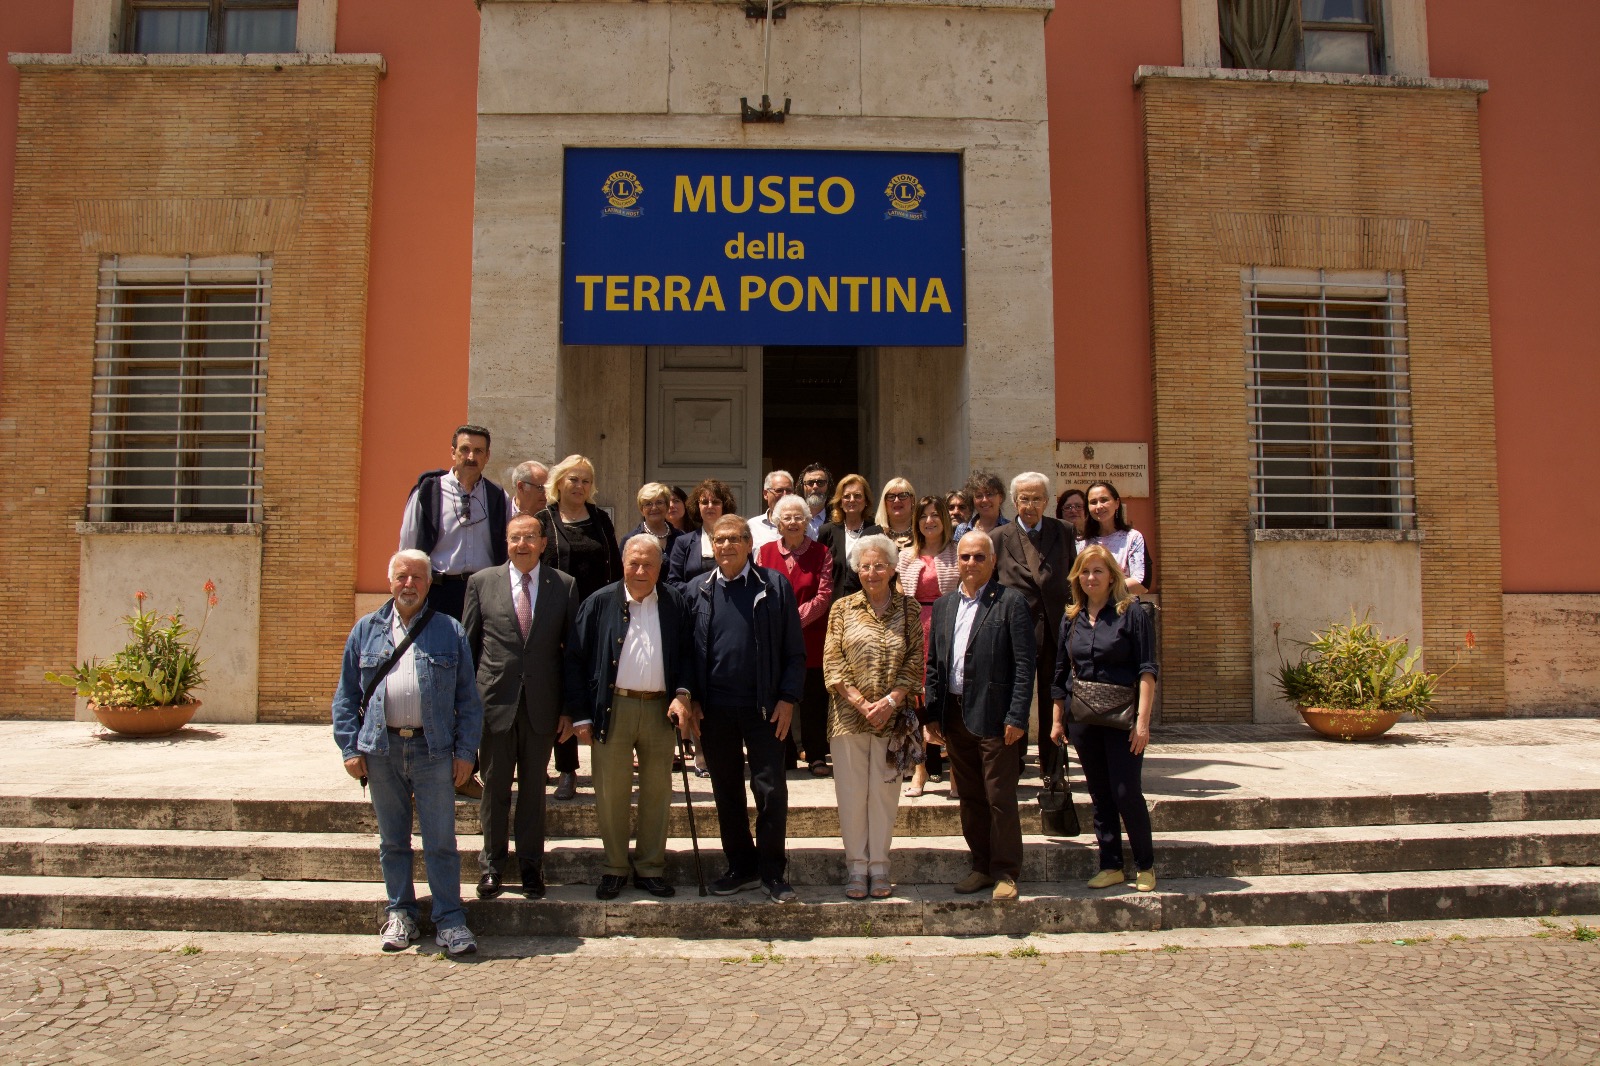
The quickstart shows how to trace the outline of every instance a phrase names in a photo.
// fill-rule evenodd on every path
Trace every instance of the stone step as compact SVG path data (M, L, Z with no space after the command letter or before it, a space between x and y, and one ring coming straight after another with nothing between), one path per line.
M1164 877L1263 876L1600 864L1600 819L1295 829L1204 831L1157 834L1158 868ZM179 878L297 881L380 881L376 839L371 834L273 833L173 830L0 829L0 876ZM911 883L952 883L968 873L968 851L960 836L911 836L897 839L893 854L895 875ZM1022 881L1086 880L1098 866L1091 833L1069 840L1026 836ZM789 839L790 879L796 885L832 886L841 883L846 869L838 837ZM550 841L545 858L545 879L557 884L597 883L604 864L599 840ZM694 885L696 878L691 842L670 840L667 877L677 885ZM461 834L462 879L469 887L477 882L480 836ZM716 878L725 867L714 837L700 845L707 878ZM423 879L419 842L415 876Z
M1577 787L1476 792L1380 792L1326 796L1202 795L1153 795L1149 797L1154 828L1167 832L1374 825L1589 819L1600 818L1600 788ZM370 805L354 788L346 799L210 798L193 795L99 797L86 795L0 795L0 826L24 828L73 828L272 832L376 832ZM959 835L959 805L947 798L947 785L937 785L924 797L900 801L896 837ZM827 782L791 782L789 834L796 837L829 837L838 835L837 811ZM598 834L591 794L585 789L574 802L548 802L547 828L551 838L591 838ZM705 782L695 781L695 810L701 833L714 832L715 814ZM471 833L478 829L477 804L461 800L457 806L458 832ZM1025 828L1037 826L1036 787L1028 784L1021 789ZM688 837L687 816L678 792L669 828L674 836ZM1076 795L1080 820L1087 827L1091 813L1080 781Z
M532 902L513 896L468 903L469 923L478 935L734 937L878 936L1100 932L1253 925L1299 925L1600 912L1600 868L1541 868L1219 878L1165 878L1154 893L1137 893L1126 885L1096 893L1074 884L1023 883L1021 900L1006 904L954 894L947 885L898 884L894 898L882 901L844 901L836 887L800 888L800 904L775 905L750 892L726 899L681 892L672 900L642 899L631 889L616 901L598 902L586 886L555 887L547 899ZM372 934L381 924L382 905L371 882L239 881L113 878L0 877L0 927Z

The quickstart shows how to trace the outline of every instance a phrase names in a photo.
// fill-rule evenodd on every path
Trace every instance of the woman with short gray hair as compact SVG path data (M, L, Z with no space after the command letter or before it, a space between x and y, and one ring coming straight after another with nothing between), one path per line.
M922 693L923 637L918 604L901 591L895 574L900 548L888 536L875 534L860 537L848 553L862 590L838 601L829 616L823 658L823 679L830 693L828 730L847 871L845 894L849 899L885 898L892 894L889 853L902 778L921 755L920 729L911 702Z

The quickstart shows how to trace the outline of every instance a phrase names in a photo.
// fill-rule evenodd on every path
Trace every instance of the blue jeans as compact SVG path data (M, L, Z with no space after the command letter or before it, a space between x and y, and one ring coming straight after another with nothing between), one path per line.
M430 757L425 737L420 733L408 739L390 733L387 754L365 754L371 796L380 836L380 864L386 888L388 909L404 911L414 920L419 916L413 881L413 850L411 842L413 799L423 845L425 866L432 899L432 920L437 930L466 925L461 896L461 868L455 833L455 797L452 756Z

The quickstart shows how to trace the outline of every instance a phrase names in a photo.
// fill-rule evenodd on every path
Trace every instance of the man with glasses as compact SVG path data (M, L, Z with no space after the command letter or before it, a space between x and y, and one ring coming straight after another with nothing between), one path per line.
M778 540L781 536L772 514L772 509L778 500L794 492L794 479L787 470L774 470L765 477L763 484L763 499L766 512L749 522L749 529L753 539L753 551L757 551L766 543Z
M814 540L818 539L818 533L826 518L827 503L832 483L831 471L819 463L812 463L801 472L801 492L812 514L806 529L806 536Z
M407 501L400 530L399 549L417 549L430 556L432 571L429 601L436 611L461 620L468 578L476 571L507 563L506 530L511 504L505 491L482 476L490 457L490 432L484 427L467 424L459 426L452 435L451 468L431 471L421 475Z
M1051 496L1049 478L1040 472L1023 472L1012 479L1011 497L1016 510L1016 520L989 533L995 548L997 577L1001 585L1018 590L1025 597L1035 622L1034 633L1037 650L1037 706L1039 762L1041 776L1047 778L1053 770L1059 748L1048 738L1053 724L1053 707L1050 688L1054 673L1057 637L1070 593L1069 574L1076 555L1076 543L1071 529L1044 512Z
M964 489L972 498L973 512L970 518L956 526L954 536L958 539L967 532L975 529L990 533L1011 521L1003 515L1004 486L1000 478L991 471L979 470L973 472L965 484Z
M925 682L926 705L922 717L928 742L945 744L955 788L959 794L962 830L971 854L971 872L953 887L957 893L973 893L992 887L994 900L1016 900L1023 848L1017 792L1035 674L1036 650L1033 616L1022 594L995 581L995 550L987 534L971 530L957 544L960 585L935 602L930 623Z
M751 564L752 540L748 523L738 516L722 516L711 530L716 568L692 580L687 587L694 628L693 682L688 686L699 700L693 709L699 721L700 742L710 775L728 870L711 885L712 892L724 896L761 886L775 903L792 903L797 896L786 880L787 787L784 773L785 745L794 709L803 696L806 656L799 615L792 588L782 574ZM756 835L752 840L743 779L747 758L756 811Z
M542 463L530 460L519 464L513 472L513 514L536 514L545 509L548 503L546 488L548 477L548 468Z

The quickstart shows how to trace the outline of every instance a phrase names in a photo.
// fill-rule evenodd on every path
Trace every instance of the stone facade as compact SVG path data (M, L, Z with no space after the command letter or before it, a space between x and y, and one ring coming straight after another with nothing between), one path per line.
M132 604L121 586L80 590L80 521L85 515L98 265L103 255L270 254L274 263L265 412L264 525L246 534L259 549L259 718L309 721L325 717L349 624L354 584L368 246L376 89L382 62L375 57L169 57L61 55L12 57L22 76L4 376L0 383L0 548L19 564L0 597L6 657L0 715L71 717L72 693L43 680L43 672L110 649L77 645L79 597ZM169 569L175 580L202 580L178 553ZM189 528L184 535L229 536L227 531ZM158 605L175 594L149 588Z
M1236 720L1252 706L1252 475L1241 271L1245 266L1401 271L1405 277L1421 577L1422 642L1430 669L1457 666L1441 689L1441 714L1503 714L1505 702L1494 407L1478 136L1477 85L1408 79L1154 69L1142 71L1152 302L1156 499L1162 534L1166 714L1173 721Z
M487 1L482 10L469 414L494 429L499 454L559 457L573 451L596 452L599 497L632 521L632 472L644 469L643 433L613 422L620 399L573 387L577 377L593 378L559 342L562 152L568 146L657 146L960 151L963 157L968 311L966 347L941 351L933 371L916 374L916 349L871 351L879 414L863 455L875 485L891 473L917 471L931 487L959 483L972 462L1006 470L1049 469L1054 437L1054 354L1043 21L1051 5L1041 0L975 0L950 7L911 2L790 5L772 32L771 96L794 101L788 121L778 126L740 123L740 97L759 100L762 84L762 27L738 5L697 0L646 4ZM581 353L586 365L633 377L643 352L618 348L609 354ZM896 415L888 433L888 403L907 400L928 404L927 423Z

